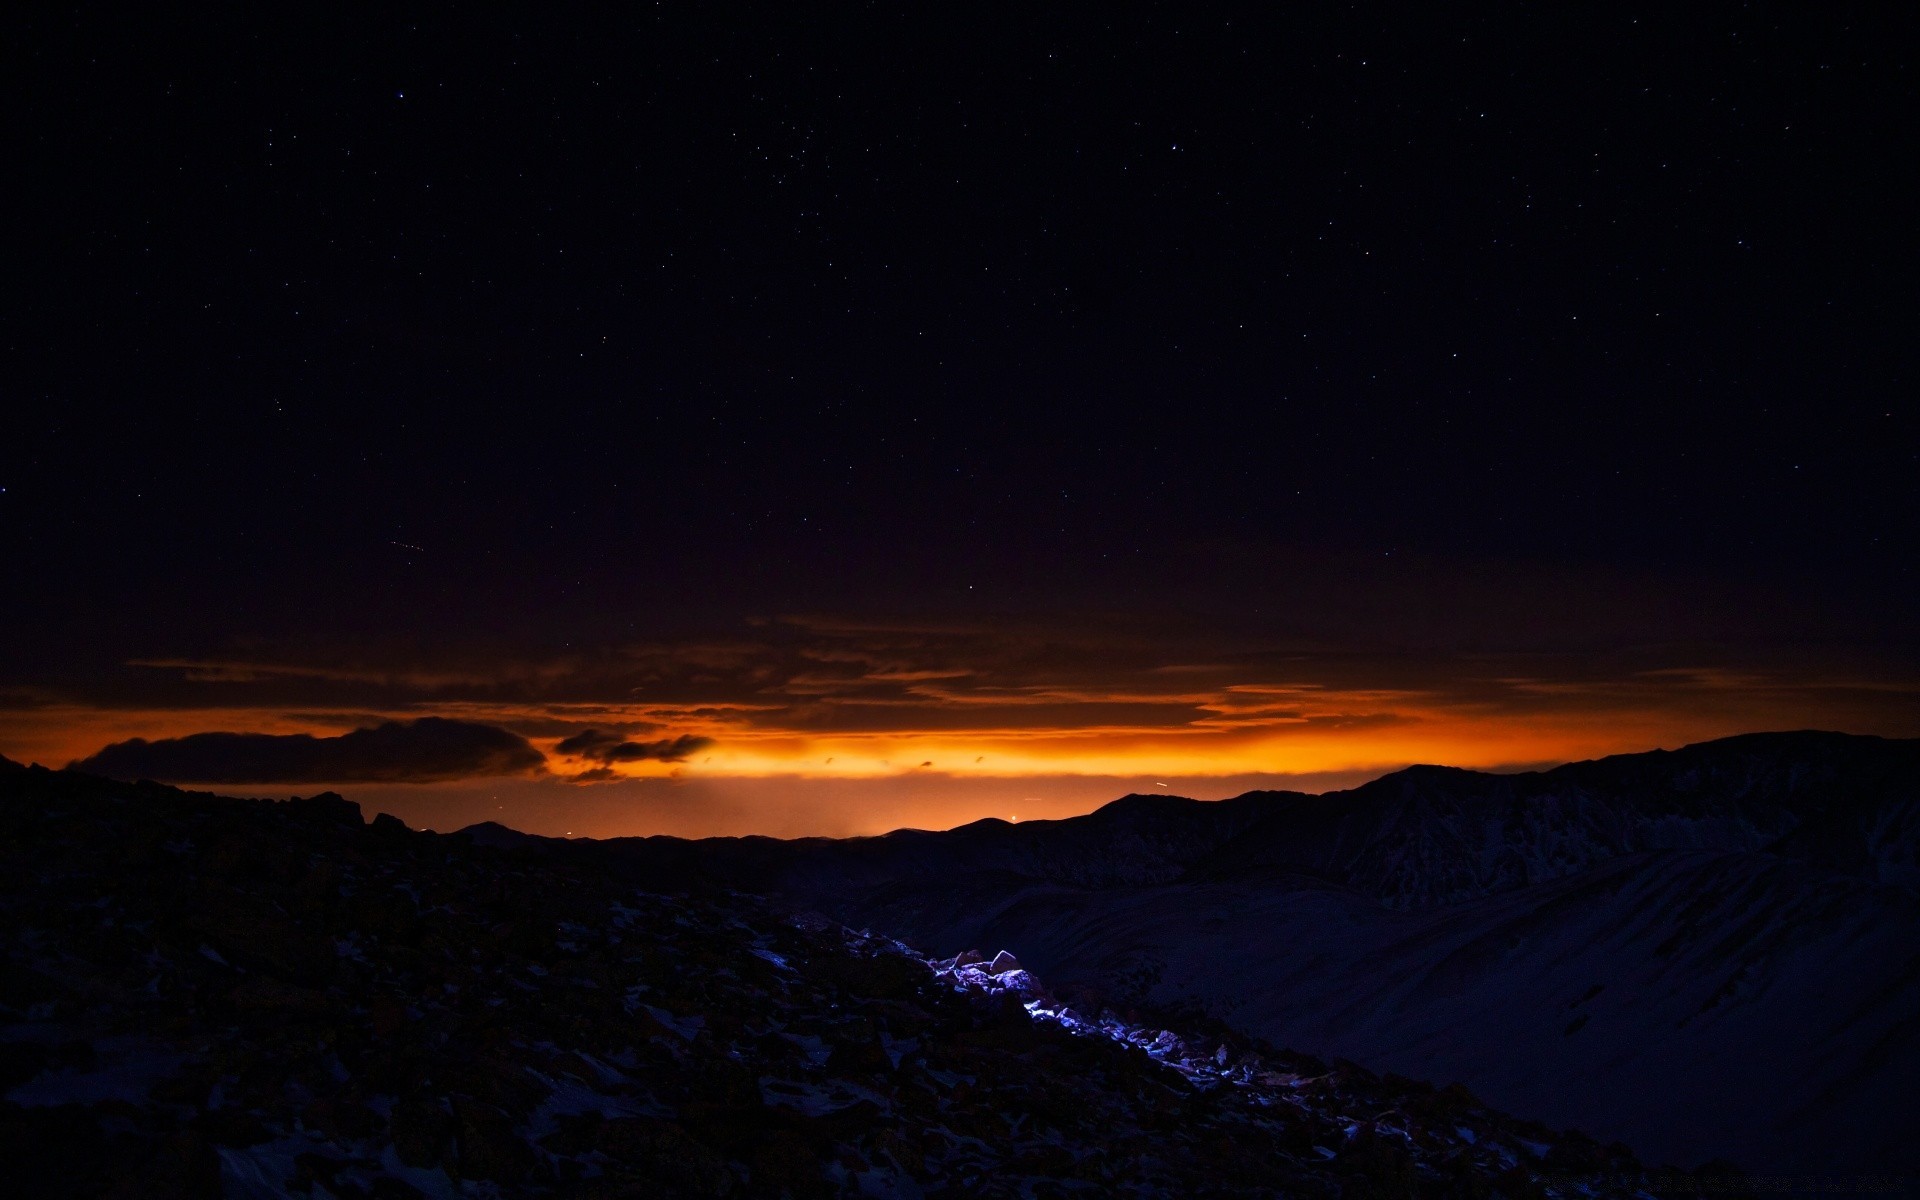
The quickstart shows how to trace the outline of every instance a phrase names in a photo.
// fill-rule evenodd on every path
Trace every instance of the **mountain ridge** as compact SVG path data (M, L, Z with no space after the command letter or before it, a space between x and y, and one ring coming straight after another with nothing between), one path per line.
M1334 794L1255 792L1219 802L1137 793L1079 817L842 839L547 839L489 824L442 837L526 864L574 864L660 892L761 894L784 912L808 912L909 942L931 959L1006 948L1076 1002L1185 1013L1269 1042L1441 1085L1460 1082L1497 1107L1627 1144L1643 1159L1692 1166L1717 1158L1772 1172L1916 1171L1920 1155L1905 1136L1916 1113L1906 1080L1920 1076L1920 741L1809 732L1752 735L1507 775L1422 765ZM255 803L27 768L72 789L148 797L197 796L216 806ZM329 795L269 806L308 821L360 825L352 802ZM384 814L366 828L378 839L418 837Z
M1692 1163L1716 1156L1779 1171L1920 1166L1902 1131L1914 1108L1895 1083L1920 1067L1920 740L1802 731L1737 737L1508 775L1420 765L1335 794L1249 793L1216 803L1156 795L1126 797L1077 818L895 833L841 841L619 839L579 848L643 874L752 889L948 955L977 946L1006 946L1054 982L1126 1003L1192 1008L1267 1040L1442 1083L1459 1081L1506 1107L1623 1140L1649 1159Z
M879 885L932 864L943 870L1001 869L1080 886L1171 881L1189 870L1284 869L1361 887L1400 907L1422 907L1557 878L1614 854L1681 845L1752 851L1776 843L1812 820L1831 842L1859 842L1861 831L1847 826L1851 796L1878 794L1875 780L1891 771L1920 771L1920 741L1817 731L1751 734L1510 774L1424 764L1404 768L1354 788L1320 794L1259 790L1216 801L1137 792L1075 817L1012 823L990 817L947 830L904 829L844 839L745 837L580 839L666 867L736 881L777 875L773 887L839 894ZM1867 838L1868 852L1889 879L1916 879L1911 825L1898 823ZM1848 758L1856 769L1812 787L1801 786L1822 769L1834 776L1838 758ZM1861 859L1856 846L1829 846L1828 854ZM1582 802L1586 811L1567 811L1569 796ZM1742 762L1741 787L1726 786ZM1781 803L1782 794L1798 797L1800 808ZM1467 827L1498 818L1498 827Z
M1091 1195L1350 1198L1358 1195L1567 1200L1639 1195L1674 1172L1649 1173L1627 1149L1496 1112L1472 1095L1281 1051L1223 1027L1133 1018L1061 1002L1011 953L930 960L896 941L722 889L668 895L573 844L526 837L497 848L468 835L421 832L334 795L253 801L30 767L0 781L0 1160L20 1195L262 1198L543 1196L611 1200L704 1196L753 1198Z

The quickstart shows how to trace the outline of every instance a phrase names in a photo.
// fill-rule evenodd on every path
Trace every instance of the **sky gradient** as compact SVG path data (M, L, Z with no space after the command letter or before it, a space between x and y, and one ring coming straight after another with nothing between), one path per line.
M514 825L548 833L872 833L902 826L938 827L978 817L1065 816L1134 790L1218 798L1261 786L1323 791L1417 761L1508 770L1764 729L1823 727L1898 735L1913 728L1913 680L1836 646L1762 655L1709 644L1617 642L1603 650L1514 637L1477 646L1362 646L1353 639L1281 638L1137 612L1054 620L861 621L798 615L751 620L707 638L583 648L542 660L503 657L313 660L271 656L128 660L118 698L44 698L8 709L4 730L17 754L127 777L157 777L230 788L277 784L337 787L421 824L445 828L510 814ZM208 730L267 735L243 745Z
M384 22L334 14L30 14L5 51L19 217L0 312L8 431L0 443L0 754L263 794L333 787L425 826L492 818L541 833L846 833L1083 811L1125 792L1339 787L1414 761L1508 769L1772 728L1920 734L1914 223L1907 157L1914 29L1902 13L1212 11L1145 5L984 25L962 15L666 9L586 23L479 18L431 5Z

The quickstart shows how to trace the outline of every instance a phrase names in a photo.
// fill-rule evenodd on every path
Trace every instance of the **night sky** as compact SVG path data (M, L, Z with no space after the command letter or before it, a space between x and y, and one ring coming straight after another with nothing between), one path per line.
M1415 760L1509 768L1780 727L1920 734L1916 376L1915 22L1901 7L1519 6L1443 12L1127 5L1054 12L681 4L607 13L595 24L421 5L380 23L328 12L35 10L10 16L0 80L9 110L0 469L0 754L264 795L333 788L441 829L488 817L549 833L843 833L1077 812L1133 789L1219 797L1257 786L1336 787Z

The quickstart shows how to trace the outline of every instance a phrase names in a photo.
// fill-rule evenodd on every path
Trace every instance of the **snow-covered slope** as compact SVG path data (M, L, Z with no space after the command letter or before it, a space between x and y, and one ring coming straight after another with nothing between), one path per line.
M1915 897L1920 743L1813 733L1753 736L1509 777L1418 767L1342 794L1257 793L1217 804L1134 796L1082 818L838 842L650 844L636 848L660 862L752 883L946 955L975 946L1010 947L1055 984L1091 986L1114 998L1190 1004L1278 1044L1441 1083L1459 1080L1505 1109L1629 1142L1644 1158L1689 1164L1720 1156L1760 1170L1912 1170L1920 1160L1905 1138L1920 1113L1902 1082L1920 1077L1920 903Z
M1460 901L1578 873L1614 856L1658 849L1777 850L1891 882L1914 883L1914 827L1891 810L1913 797L1920 756L1914 743L1805 732L1739 737L1668 752L1624 756L1509 777L1436 767L1413 767L1346 793L1317 797L1273 795L1256 825L1219 849L1208 864L1225 872L1267 865L1309 871L1371 893L1394 908L1415 908Z
M1655 851L1618 857L1587 873L1454 905L1408 913L1304 877L1205 881L1098 891L1050 886L982 886L940 906L901 894L856 907L877 927L908 929L931 946L1010 945L1049 980L1090 983L1107 995L1197 1005L1237 1027L1299 1051L1338 1056L1433 1083L1463 1082L1497 1106L1633 1146L1645 1159L1691 1164L1721 1156L1755 1169L1834 1170L1910 1165L1911 1079L1920 1076L1919 906L1906 891L1849 879L1764 853Z

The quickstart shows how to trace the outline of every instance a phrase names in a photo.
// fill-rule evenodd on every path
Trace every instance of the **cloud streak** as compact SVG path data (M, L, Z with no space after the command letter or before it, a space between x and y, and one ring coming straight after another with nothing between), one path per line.
M534 776L520 787L606 809L603 828L620 828L619 806L634 787L685 788L732 779L771 805L785 780L868 785L891 778L903 796L950 786L997 798L1024 779L1157 780L1377 773L1416 761L1496 768L1667 746L1760 729L1820 727L1903 736L1920 729L1920 673L1902 661L1710 644L1631 641L1524 649L1508 646L1330 645L1283 628L1227 628L1178 616L1040 617L967 623L857 622L801 617L762 618L695 638L576 645L563 654L446 648L327 656L261 648L258 664L238 655L149 660L124 675L139 691L38 692L0 698L0 751L52 763L80 756L92 769L192 783L323 781L444 784L504 773ZM379 738L420 741L434 718L467 730L432 752L376 751Z
M591 760L604 764L645 761L678 762L714 745L713 739L694 735L686 735L646 742L626 740L620 735L589 729L560 741L555 748L557 752Z
M389 722L334 737L288 734L209 732L153 741L137 738L110 744L91 756L69 763L70 768L117 778L216 784L391 782L423 783L486 777L536 774L544 769L545 757L521 736L495 726L425 716L409 722Z

